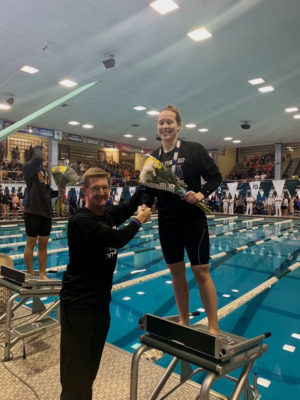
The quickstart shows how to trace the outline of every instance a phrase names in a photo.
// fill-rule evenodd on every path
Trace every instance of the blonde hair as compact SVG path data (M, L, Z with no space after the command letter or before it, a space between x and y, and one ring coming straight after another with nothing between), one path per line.
M83 186L88 187L90 178L96 178L94 177L101 178L107 178L107 179L109 183L110 174L108 173L104 170L100 168L92 167L94 168L89 168L83 175Z
M178 125L182 124L182 119L178 108L175 106L171 104L166 105L164 108L160 110L160 114L163 111L171 111L175 113L175 115L176 121Z

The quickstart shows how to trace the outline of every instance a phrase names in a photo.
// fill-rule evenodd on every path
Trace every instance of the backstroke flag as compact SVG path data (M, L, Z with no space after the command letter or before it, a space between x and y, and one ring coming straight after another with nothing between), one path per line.
M236 191L238 184L238 182L231 182L227 183L229 191L233 200L235 197Z
M256 201L257 197L257 196L259 188L261 182L259 181L252 181L254 182L249 182L250 187L252 196L253 196Z
M283 188L285 183L285 180L272 180L277 196L282 196L283 192Z

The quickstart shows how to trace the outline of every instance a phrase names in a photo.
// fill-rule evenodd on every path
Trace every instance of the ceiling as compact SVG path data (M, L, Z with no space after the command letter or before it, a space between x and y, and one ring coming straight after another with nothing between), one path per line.
M181 137L201 143L208 149L233 147L233 143L224 141L226 136L241 140L239 147L273 143L300 141L300 121L284 111L287 106L300 106L300 0L176 0L180 9L162 16L149 6L150 0L0 0L0 103L13 93L15 101L10 111L0 111L0 119L17 121L71 91L57 84L62 78L69 78L78 82L78 86L101 79L99 84L68 102L68 107L57 107L35 122L35 126L58 129L71 133L110 140L148 149L157 147L156 134L156 118L145 113L151 109L160 109L168 103L178 105L185 123L195 123L198 127L193 129L184 128ZM204 25L214 36L210 39L195 43L186 33ZM261 77L276 89L271 93L261 95L256 86L249 85L248 79ZM90 130L67 125L70 120L93 124L94 128ZM25 74L18 69L26 64L38 68L40 72L34 75ZM113 53L117 66L106 70L103 63ZM240 125L245 119L251 123L251 130L241 130ZM146 111L137 111L132 108L139 105L147 107ZM210 132L200 133L197 129L207 127ZM124 138L125 133L132 133L134 138ZM140 136L147 138L145 142L137 141Z

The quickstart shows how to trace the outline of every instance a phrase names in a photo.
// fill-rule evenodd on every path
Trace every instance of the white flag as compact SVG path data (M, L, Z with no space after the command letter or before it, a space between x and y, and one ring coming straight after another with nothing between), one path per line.
M278 197L281 197L283 194L283 189L285 182L285 180L272 180L273 184L274 187Z
M250 188L251 189L251 193L254 199L256 200L257 198L258 192L260 185L261 182L259 181L252 181L254 182L249 182Z
M231 183L227 183L229 191L233 200L235 197L236 191L238 184L238 182L229 182Z

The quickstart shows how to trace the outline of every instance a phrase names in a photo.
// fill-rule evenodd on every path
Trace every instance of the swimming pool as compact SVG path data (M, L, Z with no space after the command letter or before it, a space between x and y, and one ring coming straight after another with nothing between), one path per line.
M217 289L219 308L224 310L220 323L220 329L247 337L252 337L271 330L273 336L266 341L270 348L262 358L257 360L253 369L259 375L259 392L265 400L298 398L300 394L300 375L297 363L298 359L300 334L300 267L284 275L285 270L300 261L300 222L288 219L284 220L216 216L209 219L211 255L211 274ZM155 216L124 249L120 250L114 281L117 290L113 292L111 307L112 321L108 341L131 352L135 351L139 343L138 339L141 333L137 328L138 319L146 312L162 316L177 314L173 293L171 277L162 258L157 231L157 221ZM24 269L22 256L25 241L24 226L23 225L0 227L0 251L13 257L16 268ZM68 264L68 255L66 239L66 222L53 223L49 248L48 266L50 270ZM193 278L191 270L187 267L187 276L190 289L190 311L201 310L200 316L192 319L191 324L205 317L197 287ZM250 291L253 293L253 298L231 312L227 312L227 305L240 298ZM231 383L222 380L212 385L215 390L228 395L232 388ZM268 280L275 275L280 279L273 285L268 286ZM164 366L168 365L169 357L163 357L158 363ZM267 288L258 294L258 286L267 281ZM63 271L57 271L53 276L61 277Z

